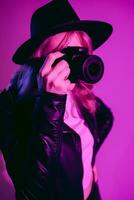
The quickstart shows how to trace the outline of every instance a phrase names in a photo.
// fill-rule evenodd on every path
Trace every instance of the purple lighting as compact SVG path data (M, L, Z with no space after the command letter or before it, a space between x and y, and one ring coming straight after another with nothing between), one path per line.
M134 158L133 154L134 129L133 125L134 121L134 88L133 90L134 82L134 24L134 1L130 0L98 0L94 1L84 0L69 0L75 10L82 20L83 19L96 20L109 22L113 27L113 33L106 43L92 53L101 57L104 62L104 75L101 81L96 84L94 88L94 93L102 99L112 110L115 119L113 128L105 141L97 155L96 162L98 176L98 180L102 197L102 200L134 200L134 191L133 187L134 179ZM30 0L18 0L20 1L15 0L9 1L5 0L0 2L0 22L1 26L0 47L1 51L0 58L0 90L1 90L7 87L12 76L19 66L13 63L11 59L14 52L23 42L29 38L30 21L32 13L38 8L48 2L47 0L40 0L36 1ZM15 200L14 195L14 187L7 173L4 161L1 154L0 159L0 200Z

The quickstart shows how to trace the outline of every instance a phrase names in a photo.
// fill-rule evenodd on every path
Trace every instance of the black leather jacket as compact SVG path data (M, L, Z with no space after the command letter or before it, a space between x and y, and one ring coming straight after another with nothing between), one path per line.
M80 136L72 129L63 122L63 117L65 109L66 95L62 95L47 93L33 97L28 97L20 99L15 98L14 91L10 89L3 91L0 95L0 147L6 163L7 170L14 184L16 191L16 199L21 200L77 200L83 200L82 179L83 174L82 157L82 152ZM96 153L97 153L101 145L111 129L113 122L113 115L110 109L103 102L100 98L96 97L97 103L97 110L94 116L84 108L80 108L86 122L94 138L94 144L92 166L94 165Z

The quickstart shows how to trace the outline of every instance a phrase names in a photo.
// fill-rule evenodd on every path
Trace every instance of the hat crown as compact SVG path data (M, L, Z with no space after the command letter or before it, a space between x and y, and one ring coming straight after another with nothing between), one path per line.
M70 4L67 0L54 0L56 1L52 1L38 9L33 13L31 20L31 37L34 37L40 34L44 34L49 30L53 29L61 25L74 21L78 21L80 20L78 16Z
M67 31L83 31L85 32L91 37L93 50L94 50L100 46L108 39L111 34L113 29L111 25L105 22L100 21L88 20L80 20L80 19L70 4L67 0L53 0L36 10L32 16L31 21L30 30L31 28L31 37L26 41L17 49L12 58L13 62L17 64L22 64L27 63L27 62L32 54L40 45L44 40L50 36L55 35L55 34Z

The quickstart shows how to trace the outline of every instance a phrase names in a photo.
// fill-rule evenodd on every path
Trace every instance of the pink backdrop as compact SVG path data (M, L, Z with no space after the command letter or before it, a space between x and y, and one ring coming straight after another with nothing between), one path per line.
M134 178L134 164L133 147L134 135L133 119L134 111L133 107L134 97L133 93L134 77L134 38L134 27L133 23L134 19L134 0L96 0L92 1L88 0L70 0L72 5L82 19L90 19L106 21L112 24L114 28L113 34L108 41L100 48L93 53L101 56L105 64L105 74L102 80L96 85L95 90L96 94L102 98L106 104L110 106L114 114L115 119L113 128L97 156L97 164L100 188L103 200L134 200L134 192L133 188ZM0 23L1 27L0 36L0 81L0 89L7 87L12 74L17 70L18 66L13 63L11 59L13 53L19 45L25 41L29 36L29 24L31 15L35 9L47 2L46 0L41 0L35 1L31 0L25 1L27 0L3 0L0 4ZM5 200L14 200L14 193L13 186L10 179L8 178L4 164L1 156L0 169L0 199Z

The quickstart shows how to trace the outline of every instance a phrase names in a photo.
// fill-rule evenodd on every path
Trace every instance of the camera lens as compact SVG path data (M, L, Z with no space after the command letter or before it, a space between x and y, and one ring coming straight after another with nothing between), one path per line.
M91 76L95 76L98 75L99 69L100 71L100 65L98 63L94 63L90 65L89 72Z
M94 83L98 82L102 77L104 72L104 65L102 61L98 56L94 55L89 55L91 56L88 56L83 64L83 72L84 78L87 82Z

